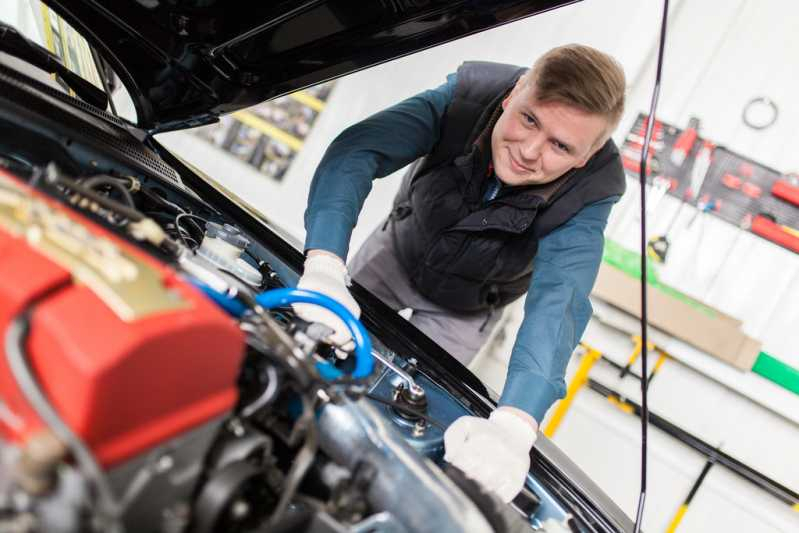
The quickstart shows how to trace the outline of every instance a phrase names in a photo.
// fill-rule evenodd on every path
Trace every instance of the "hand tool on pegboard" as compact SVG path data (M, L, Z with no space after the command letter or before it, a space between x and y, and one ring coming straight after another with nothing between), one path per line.
M669 236L685 205L690 203L699 193L711 166L714 144L708 141L704 141L694 160L688 187L684 191L681 203L668 225L664 234L652 237L648 242L647 249L648 255L657 262L665 263L670 245ZM693 119L694 127L698 127L698 119ZM696 136L692 138L690 150L696 140Z
M652 188L648 195L649 199L646 209L648 214L650 215L655 212L658 205L666 194L667 192L676 188L677 182L672 178L664 176L655 176L652 181Z
M671 242L669 236L674 226L681 213L683 208L688 202L688 198L684 196L678 208L668 224L664 233L650 238L647 243L647 255L658 263L665 263Z
M620 151L623 165L626 169L636 174L640 173L640 165L641 153L643 149L643 143L648 123L648 118L644 117L637 129L628 133ZM648 149L646 170L648 175L660 175L662 166L657 156L665 147L663 140L663 125L661 121L656 120L653 126L652 138Z
M786 175L774 183L771 190L772 195L796 206L799 206L799 177L796 173L786 174Z
M753 218L751 230L754 233L795 252L799 253L799 230L791 227L779 224L772 218L763 214L759 214Z
M689 120L688 126L677 138L672 148L670 156L670 160L677 168L681 167L692 151L694 144L698 136L698 132L700 125L700 119L692 116Z
M695 213L686 226L689 230L700 214L717 211L719 210L722 204L721 200L711 198L710 196L706 194L697 202Z

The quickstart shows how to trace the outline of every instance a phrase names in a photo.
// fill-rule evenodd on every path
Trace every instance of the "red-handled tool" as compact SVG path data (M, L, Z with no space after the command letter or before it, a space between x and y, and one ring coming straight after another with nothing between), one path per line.
M677 138L673 146L670 156L671 162L678 167L681 167L690 153L698 136L698 131L700 124L700 120L693 116L689 121L688 126Z
M771 194L794 205L799 206L799 184L793 183L788 179L780 179L774 183L771 190Z
M754 233L799 254L799 230L778 224L766 216L758 215L753 219L751 230Z

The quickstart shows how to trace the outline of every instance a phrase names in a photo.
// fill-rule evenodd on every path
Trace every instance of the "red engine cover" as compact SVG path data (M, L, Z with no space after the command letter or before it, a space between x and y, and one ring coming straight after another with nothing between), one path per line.
M24 187L26 191L85 227L92 235L103 236L128 254L156 269L161 283L188 304L181 309L153 314L125 322L88 286L74 281L71 273L0 224L0 335L4 339L10 322L41 295L66 284L37 303L32 313L30 332L26 346L29 361L44 392L64 420L87 443L103 466L110 467L230 410L237 398L236 380L244 349L244 337L236 323L171 269L78 214ZM0 345L0 430L8 440L23 443L44 426L26 401L9 370L3 341ZM11 177L0 171L0 177Z

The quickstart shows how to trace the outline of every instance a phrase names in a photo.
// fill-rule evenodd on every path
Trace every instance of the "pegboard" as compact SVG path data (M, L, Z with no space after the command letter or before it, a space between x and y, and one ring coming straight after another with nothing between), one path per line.
M762 215L773 220L779 230L790 233L799 231L799 207L772 195L772 188L778 180L792 180L776 170L714 143L711 161L699 190L696 194L689 193L692 170L697 162L697 157L706 139L698 135L681 166L674 163L671 156L677 141L684 130L665 122L657 121L654 127L653 139L650 145L647 181L650 186L659 177L666 178L671 185L667 193L741 228L749 231L753 218ZM621 148L622 161L626 170L631 176L638 178L643 138L645 132L647 115L642 113L636 119ZM785 244L785 240L760 236L796 252L794 247Z

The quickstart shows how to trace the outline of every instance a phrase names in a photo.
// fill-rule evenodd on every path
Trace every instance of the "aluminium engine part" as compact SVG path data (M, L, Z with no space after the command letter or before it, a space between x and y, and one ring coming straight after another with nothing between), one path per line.
M318 416L320 447L338 463L352 469L365 461L378 471L366 491L367 499L375 510L391 512L410 532L451 533L468 531L474 533L493 531L488 522L468 497L431 461L420 456L373 406L365 400L355 401L344 399L338 404L326 404Z
M396 374L404 381L410 398L414 401L421 401L421 399L425 398L425 390L418 384L416 382L412 376L393 361L393 356L385 355L376 349L372 351L373 357L381 362L385 366L391 370Z
M228 271L252 286L260 286L264 278L259 271L240 257L250 241L235 227L228 224L223 225L208 221L206 225L206 232L197 254L206 259L222 270Z
M89 488L85 478L72 465L62 465L54 474L53 482L45 493L32 496L14 482L20 458L20 449L0 438L0 533L72 533L83 530L81 526L86 510L84 504L88 497Z

